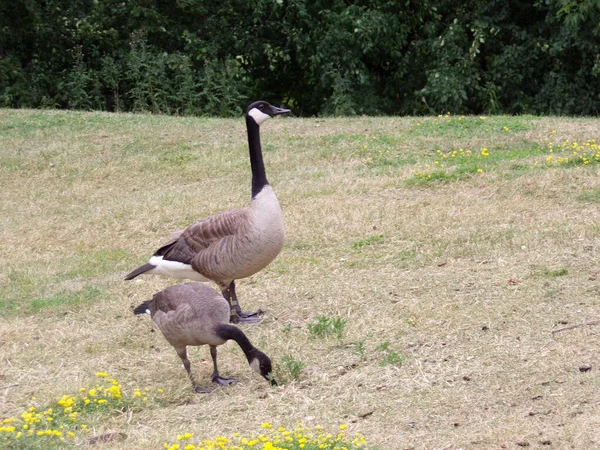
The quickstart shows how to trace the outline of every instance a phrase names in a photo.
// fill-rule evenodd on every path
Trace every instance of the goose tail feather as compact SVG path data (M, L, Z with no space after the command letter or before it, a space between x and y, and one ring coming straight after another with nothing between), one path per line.
M139 267L128 274L125 278L125 280L131 280L140 275L155 268L156 266L152 264L148 263L140 267Z
M136 316L137 315L148 313L149 315L150 311L149 305L151 301L152 300L149 300L145 301L134 309L133 312Z

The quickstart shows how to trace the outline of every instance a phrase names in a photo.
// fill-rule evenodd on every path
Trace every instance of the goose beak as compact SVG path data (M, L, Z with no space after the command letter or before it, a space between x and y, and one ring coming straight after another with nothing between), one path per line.
M269 373L269 375L263 375L263 376L266 380L270 382L271 386L278 386L278 384L272 376L272 373Z
M278 115L289 113L292 111L289 109L281 108L273 106L271 108L273 116Z

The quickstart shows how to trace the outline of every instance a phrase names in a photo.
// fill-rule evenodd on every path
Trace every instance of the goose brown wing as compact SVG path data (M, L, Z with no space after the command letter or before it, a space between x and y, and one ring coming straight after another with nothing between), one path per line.
M199 253L229 236L233 236L242 232L247 225L248 217L248 213L246 209L233 209L214 215L195 223L184 230L180 234L158 250L154 256L163 256L163 259L181 262L185 264L191 264L193 258Z

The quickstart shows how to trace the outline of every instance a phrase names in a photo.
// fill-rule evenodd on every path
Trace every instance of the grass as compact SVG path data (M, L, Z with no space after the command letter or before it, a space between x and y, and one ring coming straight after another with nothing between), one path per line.
M125 283L125 273L143 263L175 230L216 211L245 205L251 196L244 120L49 111L0 110L0 235L3 243L0 258L0 420L19 419L32 406L42 413L65 396L78 398L81 386L96 386L98 371L108 371L135 404L111 404L80 413L90 431L68 428L75 436L40 435L40 439L56 440L56 447L91 447L144 449L194 445L223 438L235 446L276 435L280 426L293 434L299 425L336 439L340 424L348 425L342 440L350 449L357 432L367 440L363 448L599 448L596 429L600 328L586 324L552 335L554 329L598 320L600 217L599 119L590 118L488 117L285 119L265 123L262 137L267 174L282 204L288 240L280 256L263 271L236 284L242 308L266 310L262 323L243 327L251 342L271 357L279 386L274 388L250 370L242 352L232 343L219 347L219 369L224 376L236 376L240 382L207 395L194 394L177 355L148 320L132 315L131 309L174 281L152 276ZM193 373L203 386L213 370L206 348L189 350ZM164 392L143 402L144 389ZM46 441L31 441L29 447L49 448Z
M338 339L342 339L347 321L348 320L336 317L317 316L312 322L308 324L308 329L311 336L323 338L332 335Z

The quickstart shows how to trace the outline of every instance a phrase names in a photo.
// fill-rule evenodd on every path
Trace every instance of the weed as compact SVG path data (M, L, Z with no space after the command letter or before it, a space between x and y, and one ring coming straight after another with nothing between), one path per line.
M301 372L303 369L307 367L306 363L296 359L291 355L283 355L279 360L277 366L278 372L282 373L284 379L297 380L300 378Z
M262 431L259 435L245 436L235 433L233 438L218 437L213 440L200 440L195 444L196 440L192 433L179 434L175 444L165 443L164 448L168 450L220 449L229 450L245 450L257 448L265 450L273 450L277 449L294 450L342 449L352 450L357 449L368 449L366 438L357 432L352 439L345 435L346 425L341 425L337 434L327 433L319 426L312 428L300 425L294 429L289 430L284 427L275 427L266 421L262 425Z
M366 358L365 354L366 352L365 342L363 341L357 341L353 343L352 342L353 349L353 353L354 353L360 357L361 361L364 361Z
M308 324L309 333L313 336L318 337L325 337L331 335L333 335L340 340L343 336L347 320L338 317L332 318L324 316L320 316L315 318L313 322Z
M95 375L101 380L93 387L82 387L76 395L64 394L61 399L42 409L32 405L17 418L11 417L3 419L0 423L0 447L7 449L43 449L55 446L62 447L66 445L72 446L91 431L92 423L118 412L123 412L143 409L149 400L154 400L164 390L136 389L130 394L126 394L118 381L105 372L99 372Z
M380 362L381 365L401 365L405 358L390 348L391 343L388 341L386 341L376 347L382 354L382 358Z

